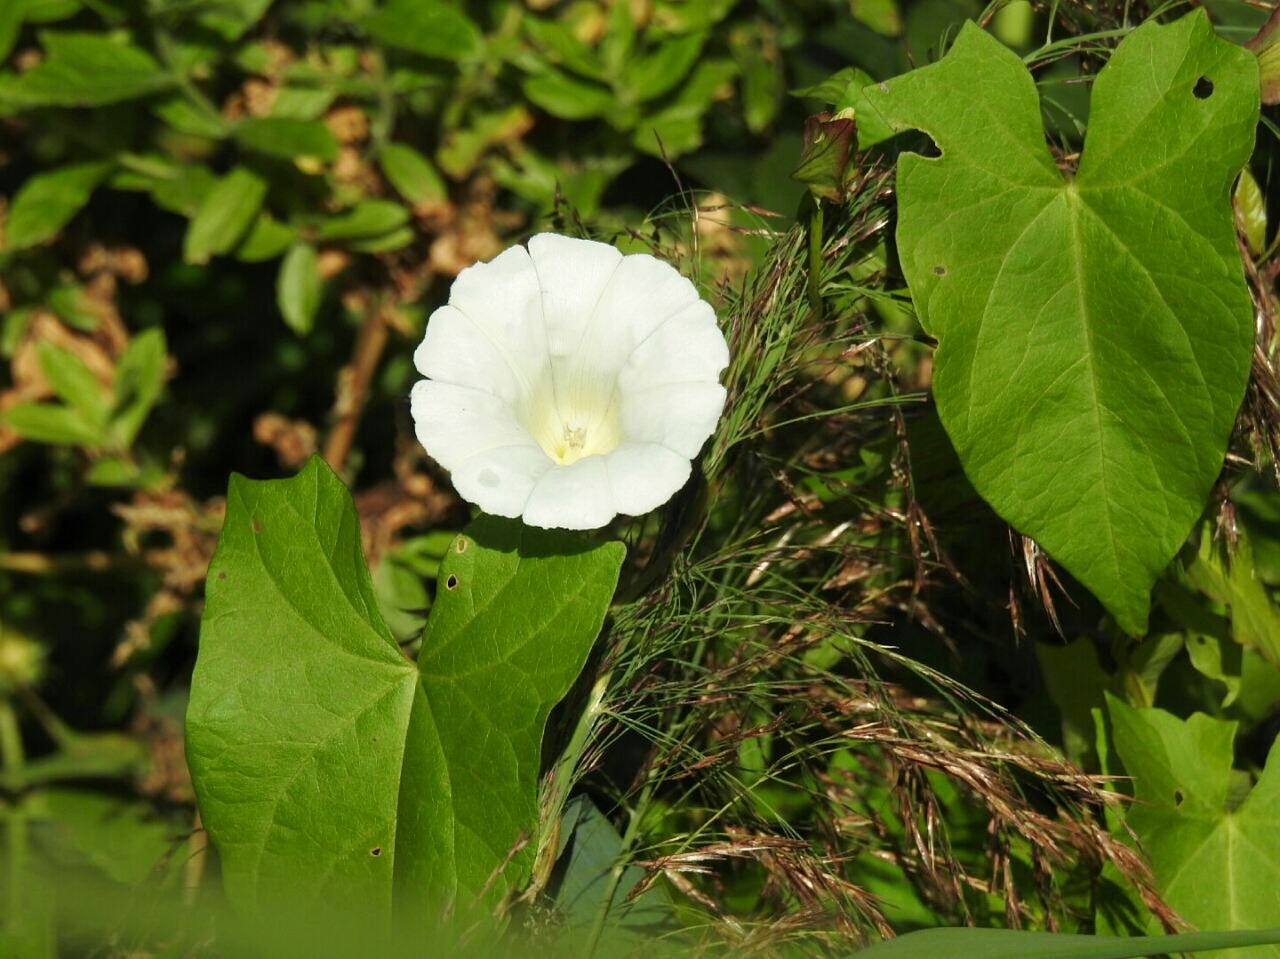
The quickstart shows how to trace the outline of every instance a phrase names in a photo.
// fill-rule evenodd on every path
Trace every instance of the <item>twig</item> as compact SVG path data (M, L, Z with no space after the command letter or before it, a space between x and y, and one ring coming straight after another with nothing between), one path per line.
M351 363L339 372L335 410L337 419L327 439L323 454L326 461L335 472L341 473L351 448L367 396L369 387L387 342L388 332L384 301L378 296L371 304L357 334Z
M106 572L163 565L161 554L169 552L164 550L150 551L135 555L129 554L116 554L104 551L93 550L79 553L53 554L31 551L26 552L20 551L0 553L0 570L41 575L74 572Z

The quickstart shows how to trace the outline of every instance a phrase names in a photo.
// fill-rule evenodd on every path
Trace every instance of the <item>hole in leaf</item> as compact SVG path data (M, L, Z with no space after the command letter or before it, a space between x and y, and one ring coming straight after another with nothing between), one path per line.
M942 156L942 152L933 139L925 134L920 134L923 140L918 151L921 156L928 158L938 158Z
M935 265L931 271L937 276L942 276L946 275L947 271L946 267L943 265Z
M1209 98L1214 91L1214 83L1208 78L1202 75L1197 81L1193 89L1193 94L1197 99L1204 100Z
M382 850L380 846L376 846L370 849L370 855L374 857L380 857Z
M1174 795L1174 802L1175 806L1181 806L1185 799L1184 793L1180 790L1175 790Z
M465 537L459 537L456 543L455 551L459 554L464 553L468 547L470 541Z
M456 575L451 574L448 577L445 585L448 590L452 590L456 588L458 584L458 579Z

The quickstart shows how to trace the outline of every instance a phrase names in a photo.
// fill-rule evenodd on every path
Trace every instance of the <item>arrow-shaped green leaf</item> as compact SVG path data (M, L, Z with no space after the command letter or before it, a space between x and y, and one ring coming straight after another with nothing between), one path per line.
M1216 36L1203 10L1168 25L1144 24L1125 39L1094 83L1090 124L1077 173L1064 176L1047 148L1034 81L1017 56L970 23L942 61L867 90L870 101L896 129L918 128L932 136L942 156L904 155L899 162L898 251L923 325L939 339L933 386L942 419L974 486L1005 519L1041 545L1098 596L1128 632L1144 632L1151 585L1186 538L1217 476L1247 377L1253 338L1252 305L1244 282L1229 200L1231 185L1251 153L1258 116L1258 67L1250 53Z
M317 901L388 918L395 899L420 916L446 902L496 897L528 876L533 848L514 853L520 839L535 836L541 738L548 713L578 675L612 598L624 549L616 543L593 546L579 536L524 528L517 522L482 517L454 542L442 569L417 668L400 653L380 615L360 544L358 519L348 491L323 462L313 459L295 478L267 483L232 477L225 524L211 568L187 724L188 758L205 824L220 854L229 896L252 913Z

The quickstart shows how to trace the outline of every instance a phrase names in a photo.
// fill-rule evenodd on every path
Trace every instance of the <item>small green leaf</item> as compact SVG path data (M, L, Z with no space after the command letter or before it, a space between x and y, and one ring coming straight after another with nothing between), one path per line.
M1236 211L1250 250L1256 256L1260 256L1265 249L1267 224L1266 205L1261 189L1247 166L1241 173L1234 192L1234 202Z
M287 325L300 336L306 336L311 330L323 296L323 286L317 270L317 252L312 246L300 243L292 247L282 260L277 281L277 303Z
M76 410L98 429L105 425L109 412L109 397L104 387L79 357L67 350L48 342L41 342L36 346L41 369L47 381L59 398Z
M482 50L482 39L479 29L459 8L440 0L389 0L362 23L372 37L388 45L432 58L451 60L474 59Z
M1207 959L1202 950L1231 949L1280 942L1280 928L1254 931L1203 932L1171 936L1121 937L1042 933L996 929L954 928L915 931L857 952L859 959L1031 959L1138 959L1176 953L1193 953Z
M1169 905L1194 925L1238 929L1263 928L1280 916L1280 832L1273 827L1280 815L1280 746L1274 747L1261 777L1242 802L1234 793L1232 764L1236 724L1215 720L1197 712L1186 722L1160 709L1136 709L1109 697L1115 752L1132 778L1136 802L1126 807L1125 822L1136 834L1150 860L1158 890ZM1259 958L1280 956L1280 946L1249 953Z
M167 359L167 348L163 332L159 327L146 330L135 335L122 355L116 371L115 387L116 403L112 416L112 428L122 447L127 448L132 444L154 405L163 386Z
M1217 37L1203 10L1165 26L1150 20L1127 36L1095 80L1088 133L1076 176L1065 179L1047 148L1036 87L1021 59L970 22L943 61L865 90L895 129L921 129L933 138L942 156L903 155L899 162L898 249L921 323L939 340L932 381L940 415L974 486L1004 519L1039 543L1102 601L1125 632L1145 633L1151 586L1189 534L1218 475L1248 374L1254 336L1253 307L1245 285L1229 201L1231 185L1251 153L1258 116L1257 68L1248 52Z
M275 259L283 254L296 241L296 231L264 212L259 214L250 230L234 251L235 257L244 262L261 262Z
M112 172L114 166L111 162L99 161L69 165L50 172L38 174L28 179L14 197L5 228L6 246L13 250L25 249L54 238L62 229L88 202L93 192Z
M383 173L394 188L409 202L415 206L447 200L447 187L437 171L425 157L413 148L403 144L389 143L381 151L379 160Z
M329 468L315 458L294 479L265 482L232 477L224 526L209 573L199 649L187 719L188 758L204 821L220 854L228 896L244 910L271 916L273 906L321 898L332 906L370 910L361 919L374 925L397 906L410 921L452 898L462 908L482 894L491 902L529 875L532 848L510 855L519 838L533 836L537 826L537 778L545 720L581 670L614 593L623 550L617 542L593 547L582 536L524 528L518 522L482 517L457 539L444 562L416 667L404 658L382 619L360 544L359 522L351 496Z
M142 97L171 86L174 81L148 53L139 48L97 33L46 32L41 36L47 59L32 69L0 84L0 103L8 101L20 106L98 106Z
M196 20L201 26L214 31L228 41L236 40L263 17L273 0L219 0L214 9L203 11Z
M571 120L582 120L605 116L615 109L617 101L612 91L590 81L579 79L549 67L546 71L526 78L523 83L524 95L534 104L556 117Z
M713 104L737 74L737 66L731 61L720 59L711 59L700 62L676 93L666 99L656 112L644 118L636 124L632 142L638 149L653 155L674 158L696 149L702 144L703 123Z
M1240 528L1235 549L1229 556L1226 543L1215 540L1207 525L1202 532L1196 553L1187 565L1187 577L1196 588L1212 599L1230 607L1232 637L1241 645L1255 649L1272 664L1280 667L1280 612L1271 601L1267 591L1255 574L1251 542L1246 530Z
M188 263L201 264L207 262L212 256L226 253L233 249L257 218L267 193L267 181L246 167L237 167L215 184L202 202L188 228L184 243L184 258Z
M316 238L323 241L339 241L375 237L397 229L407 223L410 217L409 211L401 204L390 200L373 199L359 203L348 211L320 222L316 230Z
M324 162L332 162L338 156L338 144L327 125L317 120L299 120L270 117L266 118L251 118L240 121L235 127L233 136L243 147L268 155L294 160L301 158L315 158Z
M627 65L619 88L634 102L648 101L671 91L686 77L698 59L707 40L705 31L663 39L657 49L640 57L632 59Z
M21 403L0 414L0 421L28 440L53 444L98 447L102 439L101 430L79 411L67 406L37 403Z
M388 253L403 249L413 243L418 236L411 226L405 226L378 236L348 241L347 246L350 251L371 254Z

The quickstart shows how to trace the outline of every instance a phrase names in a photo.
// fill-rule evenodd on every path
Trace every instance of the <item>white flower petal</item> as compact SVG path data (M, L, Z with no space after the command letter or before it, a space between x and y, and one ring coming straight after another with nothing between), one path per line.
M489 513L522 519L533 526L587 529L606 525L618 512L639 516L663 504L686 483L695 457L717 425L727 395L718 381L730 358L713 311L687 279L669 265L644 254L626 256L604 244L541 233L530 241L528 250L515 246L490 262L465 269L454 283L448 305L433 313L414 363L427 379L414 387L411 406L419 439L430 455L451 472L458 493Z
M708 303L700 301L662 324L632 351L618 375L618 388L624 393L669 384L688 382L715 382L728 364L729 356L725 339L716 322L714 312Z
M662 505L684 486L691 472L691 460L662 445L649 443L625 443L605 457L614 505L618 513L639 517Z
M619 250L606 244L545 233L529 239L528 250L541 285L543 313L549 352L553 358L569 357L575 353L589 326L598 319L603 322L609 319L597 309L604 291L624 257Z
M411 409L419 442L440 465L450 471L460 468L474 457L487 451L516 446L541 450L517 420L510 404L492 394L471 388L427 380L416 383L411 394Z
M620 402L621 430L627 442L646 442L659 443L690 459L696 456L713 431L723 409L727 391L717 383L686 383L659 386L621 395Z
M513 404L522 394L522 384L527 375L522 369L528 364L521 364L520 372L476 322L455 307L446 305L434 311L428 321L425 337L414 354L415 365L421 374L438 382L474 388L497 396Z
M522 514L537 483L555 465L537 445L494 448L476 455L451 472L451 479L458 494L487 513L510 518L518 517Z
M543 528L592 529L605 525L616 515L605 459L601 456L590 456L565 467L556 467L549 470L539 479L524 509L523 518L526 523Z
M492 260L466 268L456 277L450 291L449 305L459 310L472 320L509 364L525 381L526 391L531 390L545 362L547 347L539 278L527 251L516 245Z

